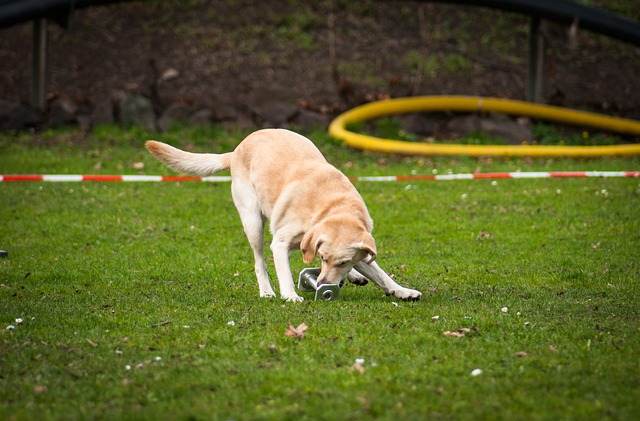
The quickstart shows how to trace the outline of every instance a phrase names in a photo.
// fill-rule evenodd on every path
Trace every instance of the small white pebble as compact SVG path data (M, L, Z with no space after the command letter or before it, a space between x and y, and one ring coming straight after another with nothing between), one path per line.
M491 182L492 187L493 186L497 186L498 184L498 182L494 180L494 181Z
M18 323L18 325L23 323L23 319L21 318L16 318L15 321L17 325Z
M155 359L155 361L161 361L162 359L160 356L156 356Z
M439 320L440 316L438 315L436 315L432 317L431 320L435 322L435 321Z
M355 358L355 364L363 365L365 363L365 359L361 358L357 358L356 360Z
M116 355L120 356L123 355L123 351L122 351L118 349L116 350L115 351Z
M236 322L235 324L235 321L232 320L228 322L227 325L231 326L235 326Z
M392 304L396 307L398 307L398 303L396 302L392 302Z
M530 324L529 320L528 322L527 320L524 324L525 326L529 326Z
M461 199L464 200L466 200L468 196L469 195L465 193L461 195Z
M508 312L508 307L502 307L501 310L501 312L506 313Z
M516 314L517 316L521 316L521 312L518 311Z
M130 369L131 371L131 365L126 365L125 368L125 370L129 371Z
M481 373L482 375L482 370L478 368L477 368L473 370L472 369L471 375L475 377L480 375Z
M557 189L556 192L558 195L561 194L561 190L559 189Z

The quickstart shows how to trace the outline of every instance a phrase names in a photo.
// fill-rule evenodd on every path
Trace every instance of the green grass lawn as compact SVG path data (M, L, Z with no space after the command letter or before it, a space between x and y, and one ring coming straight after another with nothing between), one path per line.
M640 179L547 179L357 183L374 219L379 263L403 285L423 290L423 300L412 303L398 302L374 287L344 286L340 301L314 302L310 293L302 304L259 298L251 251L245 238L226 183L0 183L0 248L10 253L0 261L0 419L286 420L433 419L638 419L640 412ZM243 135L214 129L178 130L162 135L102 128L89 136L64 131L18 136L0 135L0 173L42 173L171 174L144 151L143 140L153 137L196 151L229 151ZM320 133L310 134L331 162L350 176L489 171L608 170L639 170L640 158L589 160L539 160L397 157L360 153ZM309 325L302 340L284 335L287 326ZM290 256L294 274L304 267L299 251ZM463 338L443 335L461 328L470 328Z

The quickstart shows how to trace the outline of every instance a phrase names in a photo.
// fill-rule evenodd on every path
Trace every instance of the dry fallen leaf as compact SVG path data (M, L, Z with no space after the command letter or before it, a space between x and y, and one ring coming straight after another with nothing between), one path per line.
M478 234L477 239L478 241L482 241L486 239L492 239L493 237L494 236L490 233L485 231L482 231Z
M520 351L515 354L517 357L522 358L526 357L530 354L528 352L524 351Z
M470 328L464 327L460 328L455 331L447 331L443 332L443 335L446 336L461 338L465 336L465 333L468 333L472 331L472 330L476 331L477 327L475 325Z
M298 327L295 328L291 325L288 326L284 334L291 337L299 339L303 338L306 331L308 327L305 323L301 323Z

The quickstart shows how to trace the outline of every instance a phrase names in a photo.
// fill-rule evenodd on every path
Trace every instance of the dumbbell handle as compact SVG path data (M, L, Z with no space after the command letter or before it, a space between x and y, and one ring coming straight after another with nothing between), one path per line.
M340 286L336 284L325 284L318 286L317 279L320 273L320 268L305 268L300 272L298 286L301 292L316 292L315 299L316 301L321 300L334 300L339 298Z

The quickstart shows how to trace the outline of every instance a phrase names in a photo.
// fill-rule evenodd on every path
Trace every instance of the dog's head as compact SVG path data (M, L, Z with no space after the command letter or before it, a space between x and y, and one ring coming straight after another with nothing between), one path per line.
M367 229L356 221L342 220L338 221L330 220L316 225L304 235L300 245L304 263L309 264L318 255L322 261L321 272L318 278L318 284L338 284L345 279L347 275L354 265L367 258L367 263L373 262L377 255L375 240Z

